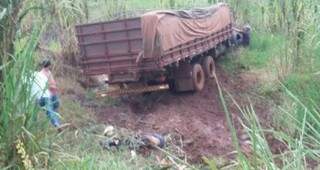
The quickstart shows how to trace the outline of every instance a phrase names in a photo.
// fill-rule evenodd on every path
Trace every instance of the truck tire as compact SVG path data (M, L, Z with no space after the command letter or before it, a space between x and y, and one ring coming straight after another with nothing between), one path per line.
M192 80L194 88L194 91L199 92L197 91L201 91L204 87L205 83L205 75L201 65L199 64L194 64L192 70Z
M174 93L178 91L177 90L175 86L175 80L171 79L173 80L169 80L168 83L169 88L170 92Z
M214 78L215 74L215 62L213 58L214 57L208 56L206 56L203 61L202 64L202 66L207 77L212 78Z
M243 30L243 36L242 45L245 46L245 47L250 45L250 41L251 27L250 25L246 25L242 28Z
M243 33L242 45L246 47L250 45L250 32L247 32Z

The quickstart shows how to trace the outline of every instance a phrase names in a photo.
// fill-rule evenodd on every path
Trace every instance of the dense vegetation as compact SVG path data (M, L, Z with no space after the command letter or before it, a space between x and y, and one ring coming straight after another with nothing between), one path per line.
M91 146L92 139L97 138L84 129L92 120L82 114L88 111L82 109L78 103L70 102L64 111L70 113L72 119L76 119L80 125L82 118L87 123L75 131L58 136L50 129L46 119L38 113L39 109L34 106L28 95L30 84L23 79L31 75L38 57L45 51L54 52L59 66L76 62L76 44L73 32L75 23L121 18L136 15L144 11L155 9L179 9L205 6L221 1L215 0L91 0L86 1L76 0L49 1L43 0L2 0L0 4L0 72L1 93L0 106L0 167L12 169L65 168L92 169L92 168L131 169L149 165L138 161L134 163L127 162L124 155L101 152L97 146ZM259 94L273 101L275 95L279 101L273 110L274 120L271 127L265 129L259 124L259 120L252 106L238 106L243 115L243 125L251 138L253 150L252 156L246 157L238 150L239 156L235 165L240 169L304 169L312 165L316 166L320 156L319 150L320 144L320 109L318 105L320 101L320 69L320 29L319 25L320 19L320 0L297 0L293 1L279 0L226 0L234 10L236 18L238 23L248 23L253 27L252 43L249 49L241 49L238 57L229 56L221 62L226 70L233 71L239 68L266 74L258 88ZM284 152L276 155L272 154L264 136L266 132L271 133L279 140L284 142L288 149ZM222 102L227 97L227 93L221 93ZM230 116L226 108L226 117ZM109 157L107 161L100 158ZM237 139L233 138L236 146ZM228 126L233 127L232 122Z

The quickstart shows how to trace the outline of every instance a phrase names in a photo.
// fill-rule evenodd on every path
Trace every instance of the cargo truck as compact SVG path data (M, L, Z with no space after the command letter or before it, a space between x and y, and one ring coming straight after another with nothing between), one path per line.
M204 88L206 79L210 79L215 77L215 59L224 54L230 48L242 45L245 46L249 44L250 38L250 27L246 26L240 27L235 25L232 11L226 3L220 3L204 9L195 9L187 11L166 11L166 10L147 12L139 17L104 22L76 25L76 34L80 51L81 64L84 75L88 77L92 76L103 75L108 77L107 82L110 85L117 85L121 88L135 87L139 85L146 88L155 85L168 84L169 89L176 92L185 91L200 91Z

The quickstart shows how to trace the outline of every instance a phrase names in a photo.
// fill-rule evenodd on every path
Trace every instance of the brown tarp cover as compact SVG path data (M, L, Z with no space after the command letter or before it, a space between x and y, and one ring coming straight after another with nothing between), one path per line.
M230 9L226 3L220 3L205 9L196 9L188 11L155 11L146 13L142 17L142 30L143 38L144 58L157 57L161 56L164 52L172 48L185 43L194 39L204 37L220 30L231 24L233 20L232 15Z

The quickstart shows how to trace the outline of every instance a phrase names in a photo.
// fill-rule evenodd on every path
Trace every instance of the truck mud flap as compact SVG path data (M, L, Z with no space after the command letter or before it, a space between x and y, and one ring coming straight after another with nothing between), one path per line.
M172 80L172 84L173 84L171 88L172 91L177 92L193 91L194 89L194 87L192 79L192 65L188 63L180 63L180 65L172 71L173 78Z

